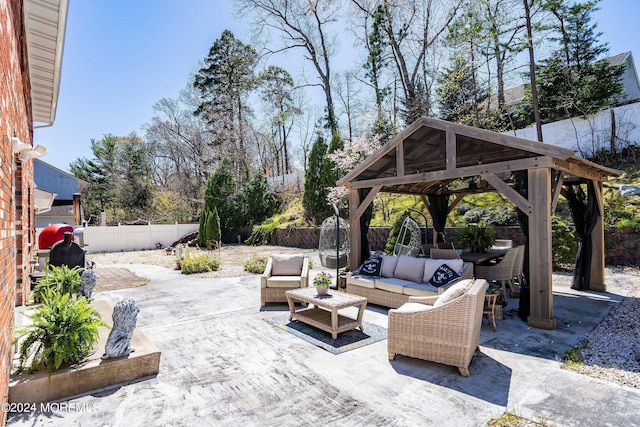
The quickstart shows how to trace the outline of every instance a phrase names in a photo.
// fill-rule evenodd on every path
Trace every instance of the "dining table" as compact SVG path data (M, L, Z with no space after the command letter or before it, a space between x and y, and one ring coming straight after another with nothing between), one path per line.
M463 251L460 255L461 259L466 262L470 262L476 265L485 263L489 261L503 257L506 253L508 249L491 249L484 252L477 252Z

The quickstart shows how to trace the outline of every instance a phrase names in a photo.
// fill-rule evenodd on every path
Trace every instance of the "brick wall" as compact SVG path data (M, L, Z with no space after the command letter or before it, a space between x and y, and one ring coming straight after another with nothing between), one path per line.
M605 229L605 261L607 265L617 265L640 266L640 234L629 228L619 231L612 227ZM319 240L319 229L308 227L300 227L292 230L277 229L275 243L280 246L307 248L317 248ZM368 235L371 251L384 250L385 245L390 231L390 227L370 227ZM514 246L524 244L525 239L520 227L508 227L495 227L496 238L512 240ZM457 233L457 229L448 227L444 230L448 240L452 240ZM428 231L427 241L432 242L432 227Z
M28 71L26 55L26 39L24 31L22 0L0 0L0 62L2 69L0 80L0 166L0 178L0 402L6 402L8 398L8 380L11 369L14 310L15 303L23 303L24 291L29 282L30 265L32 246L35 236L35 219L32 207L33 181L33 169L31 161L23 163L12 154L10 137L17 137L25 143L32 144L31 110ZM0 411L0 425L6 424L6 414Z

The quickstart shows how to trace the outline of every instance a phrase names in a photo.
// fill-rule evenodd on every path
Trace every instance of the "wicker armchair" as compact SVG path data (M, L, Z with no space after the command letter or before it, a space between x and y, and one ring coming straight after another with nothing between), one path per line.
M518 247L511 247L506 253L502 259L497 263L493 265L476 265L474 271L476 279L484 279L490 282L495 282L501 285L502 287L504 301L506 301L506 288L505 284L507 284L511 287L513 280L514 264L519 251Z
M287 302L285 293L287 290L308 287L309 263L309 258L301 255L274 255L269 258L264 272L261 277L261 306L265 306L267 302Z
M482 323L485 289L485 280L466 280L456 283L440 296L428 297L411 297L410 302L397 309L389 309L388 322L388 345L389 359L393 360L398 354L449 365L457 367L462 375L468 377L469 373L468 367L479 344L480 331Z

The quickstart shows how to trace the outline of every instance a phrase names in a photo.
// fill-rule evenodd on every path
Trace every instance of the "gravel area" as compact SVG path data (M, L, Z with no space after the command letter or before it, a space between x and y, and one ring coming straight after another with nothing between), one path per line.
M582 342L580 352L583 363L566 363L563 367L580 373L634 388L640 388L640 269L624 267L607 267L605 274L605 279L610 292L626 296L621 302L613 307L611 311L596 328L588 334ZM312 264L317 270L321 267L316 249L305 249L267 246L226 245L218 251L221 261L221 269L216 272L201 274L207 277L234 277L251 274L244 271L243 264L254 255L267 255L277 253L302 253L310 257ZM175 269L176 259L175 255L167 255L164 250L148 250L146 251L88 254L87 258L98 265L127 264L145 264L158 265ZM572 277L571 273L553 273L554 283L570 284Z

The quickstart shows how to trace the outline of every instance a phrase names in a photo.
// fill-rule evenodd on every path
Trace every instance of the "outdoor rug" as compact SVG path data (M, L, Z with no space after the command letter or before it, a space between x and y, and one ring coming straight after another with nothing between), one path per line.
M286 314L264 319L265 321L329 352L335 354L339 354L377 342L382 340L387 339L387 329L381 326L363 321L365 333L357 329L339 333L337 339L333 340L330 333L324 331L296 320L289 321L289 313Z

